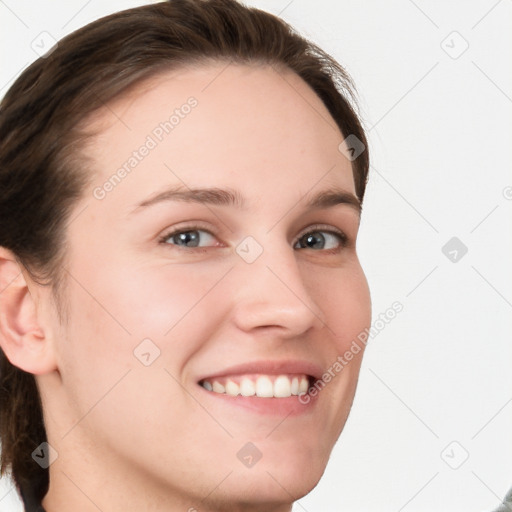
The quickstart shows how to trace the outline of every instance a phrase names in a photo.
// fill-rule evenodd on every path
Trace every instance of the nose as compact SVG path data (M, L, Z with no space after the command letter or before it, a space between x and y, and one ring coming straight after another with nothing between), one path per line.
M280 331L280 337L294 337L299 336L311 329L320 329L326 326L322 311L315 302L303 276L294 251L290 246L283 244L279 247L267 245L257 260L249 264L241 258L237 263L232 278L236 280L234 296L234 309L232 313L235 322L239 328L247 332L255 330L272 329Z

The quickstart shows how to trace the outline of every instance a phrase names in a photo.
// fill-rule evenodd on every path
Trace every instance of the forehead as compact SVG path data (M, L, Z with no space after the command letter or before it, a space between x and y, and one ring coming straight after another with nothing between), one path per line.
M354 190L351 164L337 148L344 137L319 97L301 78L291 71L264 65L244 65L229 63L211 63L207 65L191 66L164 73L142 83L125 96L106 106L91 123L96 134L88 150L88 157L92 158L95 175L94 186L104 183L121 169L122 180L110 195L108 200L127 200L126 195L131 192L140 196L153 193L157 182L190 186L219 186L228 184L234 188L245 189L260 195L277 188L293 188L305 192L321 181L322 186L336 185L350 191Z

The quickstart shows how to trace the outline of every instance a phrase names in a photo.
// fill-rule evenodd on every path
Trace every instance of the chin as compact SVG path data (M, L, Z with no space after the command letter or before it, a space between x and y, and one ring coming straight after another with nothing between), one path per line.
M239 471L230 475L226 481L225 492L214 497L214 501L218 501L219 510L228 511L261 511L286 510L286 505L290 506L313 490L318 483L326 467L312 469L308 466L299 468L289 468L285 473L281 470L262 468L256 473L254 467L250 473ZM232 503L232 507L226 507L226 503ZM213 502L207 504L213 505Z
M290 446L262 445L262 458L251 468L237 468L230 477L230 490L234 495L235 502L239 499L254 503L258 503L262 506L267 503L261 510L272 510L268 507L270 503L279 504L291 503L301 498L310 492L318 483L325 470L330 452L326 452L324 447L315 450L310 446L299 443L290 443Z

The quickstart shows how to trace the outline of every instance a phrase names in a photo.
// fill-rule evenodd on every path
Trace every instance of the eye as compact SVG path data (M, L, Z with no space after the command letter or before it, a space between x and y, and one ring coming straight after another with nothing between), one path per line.
M204 247L209 247L217 245L223 245L216 242L216 237L209 231L199 226L188 226L190 227L180 228L167 233L160 238L160 243L176 246L180 248L189 249ZM337 252L348 244L348 238L344 233L331 230L314 229L307 232L300 236L294 246L294 249L304 249L323 250L333 252Z
M160 242L181 247L188 248L204 247L205 245L214 245L210 242L216 238L207 230L196 227L188 227L190 228L176 230L166 234L160 239Z
M348 241L347 236L341 232L326 230L314 230L306 233L298 239L294 247L296 249L330 250L330 251L335 252L346 246Z

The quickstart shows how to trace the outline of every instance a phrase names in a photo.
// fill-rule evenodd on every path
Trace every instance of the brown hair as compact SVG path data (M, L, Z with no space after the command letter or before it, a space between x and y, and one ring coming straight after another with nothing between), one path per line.
M246 7L234 0L173 0L122 11L95 21L62 39L51 53L38 59L23 72L6 94L0 106L0 245L11 250L22 265L44 285L49 285L55 293L61 280L66 228L71 208L90 179L79 151L83 142L76 128L92 113L145 79L192 62L221 61L239 63L263 63L291 70L301 77L322 100L344 136L354 135L367 147L366 137L354 107L354 89L348 74L331 56L301 36L282 20L261 10ZM13 366L0 349L0 441L2 446L0 474L10 470L21 495L30 491L36 501L41 501L48 489L49 473L33 461L32 452L46 437L40 398L34 376ZM356 193L362 202L369 168L368 152L364 151L352 164Z

